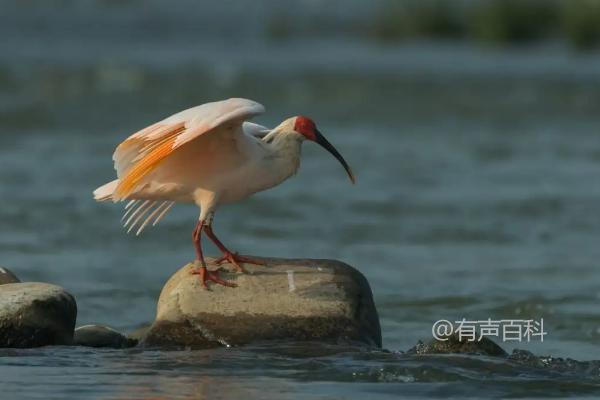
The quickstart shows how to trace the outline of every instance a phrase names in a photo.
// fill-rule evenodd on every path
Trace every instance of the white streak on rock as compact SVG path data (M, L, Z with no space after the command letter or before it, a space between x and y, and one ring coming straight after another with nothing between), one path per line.
M296 287L295 288L294 271L292 270L288 270L287 273L288 280L289 292L291 292L295 291Z

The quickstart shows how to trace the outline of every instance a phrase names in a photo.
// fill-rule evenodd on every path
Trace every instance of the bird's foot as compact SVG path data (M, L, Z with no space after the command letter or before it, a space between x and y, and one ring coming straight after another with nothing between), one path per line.
M220 269L212 271L208 270L206 267L202 266L191 271L191 273L196 275L200 275L201 284L204 289L209 289L207 283L209 281L217 284L229 287L237 287L237 284L224 280L219 277L219 273Z
M223 256L215 261L216 264L219 265L226 262L232 264L235 268L237 272L242 273L248 273L240 264L242 263L246 263L258 265L266 265L265 261L258 259L250 257L240 255L236 253L228 252L224 252Z

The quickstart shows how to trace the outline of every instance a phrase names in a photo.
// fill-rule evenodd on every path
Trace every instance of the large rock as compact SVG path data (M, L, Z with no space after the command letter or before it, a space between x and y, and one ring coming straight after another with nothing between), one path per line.
M138 342L130 340L125 336L119 332L107 326L93 324L91 325L85 325L75 329L73 340L73 344L82 346L93 347L126 348L134 345Z
M31 283L13 283L0 286L0 347L34 347L48 345L71 344L77 311L76 303L73 297L63 289L57 286L45 283Z
M211 284L210 290L204 290L200 285L198 275L190 274L194 267L189 263L171 277L162 290L158 303L156 320L139 344L147 346L165 346L202 348L219 346L240 345L252 342L276 339L291 340L342 341L360 342L373 346L381 347L381 335L379 321L368 282L360 272L342 262L330 260L304 260L266 259L268 266L245 264L249 274L221 273L221 277L235 282L238 286L234 288ZM209 270L218 268L209 262Z
M0 285L2 285L12 283L19 283L20 281L16 276L16 275L6 268L0 267Z

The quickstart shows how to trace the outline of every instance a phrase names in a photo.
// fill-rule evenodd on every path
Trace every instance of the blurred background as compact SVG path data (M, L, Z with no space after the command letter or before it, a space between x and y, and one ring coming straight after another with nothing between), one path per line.
M132 132L184 108L229 97L247 97L266 105L267 113L255 121L270 127L297 113L311 116L354 168L358 182L352 187L335 160L316 146L305 144L303 164L297 177L242 204L227 207L217 215L215 229L229 246L243 253L267 256L340 259L360 269L370 280L382 321L385 348L404 351L420 339L430 339L432 323L438 319L543 318L548 335L544 343L514 344L540 353L588 359L600 342L600 272L597 267L600 254L600 136L600 1L512 1L508 0L422 1L281 0L244 2L79 0L45 1L24 0L0 2L0 264L12 269L23 279L59 283L76 296L79 308L78 325L95 321L128 331L152 320L157 297L165 279L194 256L189 236L198 214L195 206L178 206L160 225L137 239L120 228L121 205L94 203L91 190L114 177L111 158L115 146Z

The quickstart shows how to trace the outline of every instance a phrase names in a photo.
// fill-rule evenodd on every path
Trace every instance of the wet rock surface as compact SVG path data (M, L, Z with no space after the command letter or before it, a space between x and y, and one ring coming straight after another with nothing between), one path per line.
M368 282L357 270L339 261L327 260L305 260L265 259L267 266L245 264L248 274L221 273L221 277L237 284L236 288L210 284L210 290L205 290L201 287L198 276L191 273L195 266L191 264L186 265L171 277L162 290L158 303L156 320L139 342L145 346L153 346L206 348L218 346L241 345L254 342L276 339L302 341L306 340L358 342L372 346L381 347L381 334L379 321ZM219 268L209 262L209 269Z
M13 272L6 268L2 267L0 267L0 285L2 285L12 283L17 283L21 282Z
M590 375L596 377L600 376L600 360L584 361L578 361L573 359L548 356L537 356L528 351L524 350L515 349L512 354L508 356L508 360L521 365L548 370L562 374L573 374Z
M412 348L408 350L405 354L410 355L418 355L461 354L494 357L502 358L516 369L521 369L525 368L533 373L541 372L548 373L557 373L557 376L579 375L592 376L596 377L600 376L600 361L596 360L590 361L578 361L573 359L548 356L538 356L527 350L514 349L510 355L498 345L488 338L483 337L481 341L460 341L457 334L452 334L446 341L442 341L434 339L427 343L419 342Z
M135 345L138 341L131 340L121 333L107 326L99 325L87 325L76 328L74 333L73 344L82 346L93 347L98 347L121 348L130 347Z
M412 348L407 351L407 354L415 354L419 355L428 354L454 354L458 353L467 354L476 354L492 356L499 356L503 357L508 356L508 353L490 339L482 337L480 341L469 341L464 339L461 341L458 334L453 334L441 340L433 339L426 343L420 341Z
M12 283L0 285L0 347L35 347L47 345L54 345L71 344L77 311L76 303L73 297L59 286L45 283L30 282L28 283Z

